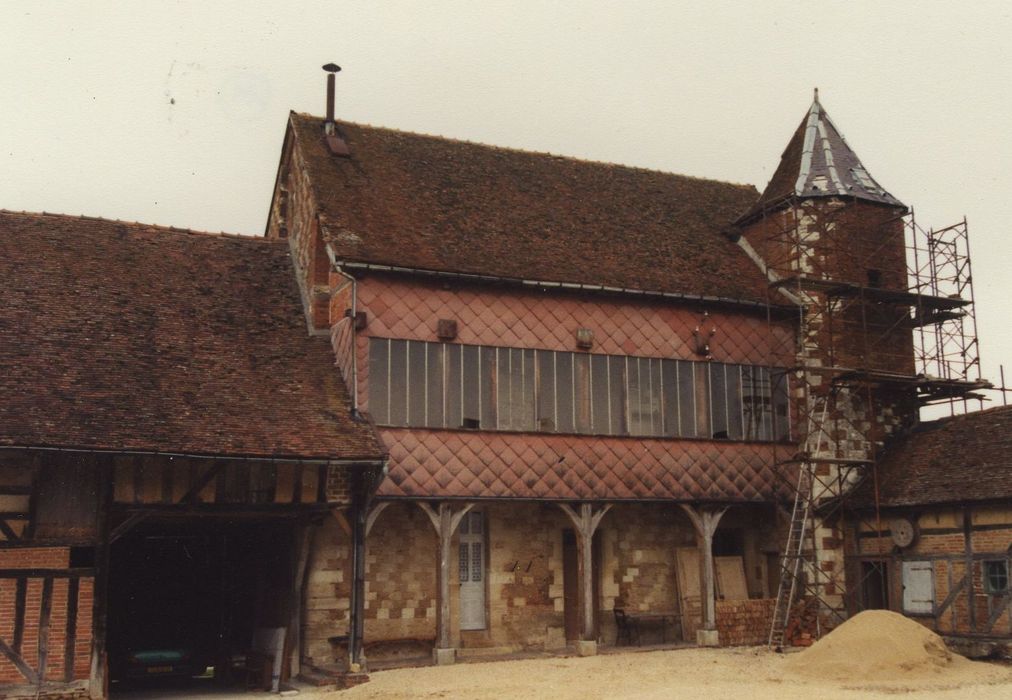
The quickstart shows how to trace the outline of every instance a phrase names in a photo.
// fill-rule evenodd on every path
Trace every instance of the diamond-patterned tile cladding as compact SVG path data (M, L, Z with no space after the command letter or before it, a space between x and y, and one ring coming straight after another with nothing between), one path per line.
M782 494L774 470L774 445L761 444L518 433L472 432L382 428L379 434L390 455L389 475L378 490L381 497L426 497L576 499L656 499L730 501L768 501Z
M590 328L594 333L593 353L618 354L699 360L693 351L693 331L700 322L703 306L643 299L630 301L561 292L550 293L517 289L455 286L448 289L439 283L370 274L358 284L358 309L368 312L366 329L359 336L358 358L360 407L367 408L367 336L435 341L437 320L445 318L458 320L458 343L575 351L575 333L578 328ZM710 322L717 331L710 342L712 356L716 361L787 366L792 365L793 331L789 323L769 326L764 315L710 309Z

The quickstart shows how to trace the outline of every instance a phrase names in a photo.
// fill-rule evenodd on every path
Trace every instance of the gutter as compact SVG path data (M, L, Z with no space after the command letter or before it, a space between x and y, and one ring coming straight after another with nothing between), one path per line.
M344 459L335 459L315 457L309 458L287 455L265 456L250 456L237 454L169 452L154 450L139 450L98 448L94 449L70 447L19 445L0 445L0 450L15 450L61 452L88 454L147 456L196 459L232 459L244 461L267 462L295 462L305 465L316 465L357 467L381 467L385 475L388 466L388 458Z
M333 265L340 271L345 269L405 274L473 281L511 284L542 289L595 292L652 298L673 299L683 301L700 301L719 304L765 310L769 307L791 313L797 310L793 307L782 305L771 305L763 302L708 295L697 295L591 284L536 280L470 273L441 271L370 263L337 260L328 246Z

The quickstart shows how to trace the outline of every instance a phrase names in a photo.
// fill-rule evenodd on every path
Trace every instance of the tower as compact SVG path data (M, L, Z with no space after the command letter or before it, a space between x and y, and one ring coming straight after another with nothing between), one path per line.
M875 458L891 437L917 423L921 404L963 400L988 384L979 379L965 223L936 232L918 229L909 208L874 180L822 106L817 90L812 104L784 151L779 166L757 202L736 223L740 245L763 266L769 282L771 302L790 302L798 307L797 363L784 379L790 383L794 429L799 449L777 464L793 499L783 555L781 582L770 642L779 647L796 599L813 608L817 622L831 626L845 618L849 602L846 593L855 576L848 576L838 515L848 493L863 479L875 479Z

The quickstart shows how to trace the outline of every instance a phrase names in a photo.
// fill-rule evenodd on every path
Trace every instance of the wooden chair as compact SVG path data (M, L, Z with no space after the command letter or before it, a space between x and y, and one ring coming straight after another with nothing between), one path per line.
M630 645L634 642L632 639L635 635L638 645L639 639L638 629L635 622L626 613L624 609L618 608L614 608L614 613L617 631L616 638L616 646L620 646L624 637L626 644Z

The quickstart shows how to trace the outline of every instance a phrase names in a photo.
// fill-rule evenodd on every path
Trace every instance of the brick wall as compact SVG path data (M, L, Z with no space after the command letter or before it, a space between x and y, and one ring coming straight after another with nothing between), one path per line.
M939 607L970 571L971 587L960 590L949 607L935 615L917 615L914 619L943 634L978 635L1012 638L1012 606L1007 606L988 630L987 625L992 613L1002 602L1001 596L990 595L985 588L983 560L1012 560L1012 508L1005 506L974 506L969 508L971 561L967 561L963 509L958 507L926 507L885 512L881 517L882 530L877 532L874 517L869 515L860 521L851 519L847 535L854 540L848 551L856 561L883 561L888 568L890 608L903 613L903 591L902 566L904 561L929 561L932 569L935 606ZM890 520L899 515L916 522L919 534L914 543L903 550L894 545L889 529ZM856 565L847 570L851 586L859 586L860 567ZM860 594L855 590L856 605L860 603Z
M65 676L65 656L71 591L73 587L69 578L53 576L50 580L51 590L45 680L62 683ZM87 577L77 580L74 655L72 674L73 679L87 679L90 672L90 654L93 596L93 578ZM31 668L38 669L40 629L43 593L46 583L43 577L31 577L26 579L23 635L21 645L21 657ZM69 548L65 547L0 549L0 569L66 569L69 564ZM18 582L18 578L0 578L0 638L10 646L13 642L16 614L15 610ZM26 684L26 679L6 657L0 657L0 686ZM0 696L5 691L0 687Z
M721 646L753 646L767 643L772 622L775 599L769 598L736 601L722 600L716 602L716 623Z

